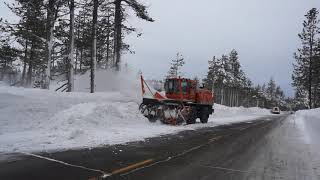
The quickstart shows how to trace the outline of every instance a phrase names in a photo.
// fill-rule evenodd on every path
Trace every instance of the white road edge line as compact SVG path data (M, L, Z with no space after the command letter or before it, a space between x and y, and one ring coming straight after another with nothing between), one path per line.
M89 168L84 166L76 165L68 163L58 160L46 157L39 155L34 154L26 152L17 152L19 153L30 156L42 159L49 161L54 162L67 166L74 167L86 170L102 173L103 177L105 177L109 176L109 174L101 170L97 169Z

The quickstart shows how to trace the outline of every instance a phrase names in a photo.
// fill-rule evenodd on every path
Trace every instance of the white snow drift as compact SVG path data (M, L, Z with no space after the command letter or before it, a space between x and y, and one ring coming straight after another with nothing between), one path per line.
M318 134L320 126L320 108L316 108L318 109L304 110L300 110L295 113L293 117L294 123L297 124L300 130L301 132L302 130L303 137L306 142L306 143L313 144L317 144L320 151L320 144L318 138Z
M138 77L124 78L122 76L109 74L108 78L113 78L118 80L109 85L114 87L105 89L98 87L99 92L92 94L81 92L65 93L36 89L30 89L11 87L6 86L0 83L0 152L39 151L53 151L73 148L95 147L110 144L116 144L142 140L148 137L152 137L187 130L194 130L203 127L254 119L258 117L270 114L269 110L254 108L232 108L219 105L215 105L215 114L210 117L208 124L199 124L184 126L172 126L159 123L149 123L148 120L139 113L138 108L141 99L139 81ZM78 77L82 83L86 84L88 79L82 77ZM100 80L107 82L107 77ZM84 91L86 86L82 86L82 91Z

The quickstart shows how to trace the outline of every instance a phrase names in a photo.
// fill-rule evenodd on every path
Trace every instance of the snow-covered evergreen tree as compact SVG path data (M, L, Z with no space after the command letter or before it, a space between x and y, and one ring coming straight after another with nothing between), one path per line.
M316 95L319 84L317 75L319 75L319 69L317 59L317 37L319 37L320 30L319 27L319 21L318 17L319 11L315 8L313 8L305 15L306 19L303 23L303 27L302 31L299 35L302 45L294 55L296 62L293 66L294 66L294 71L292 77L293 81L293 85L299 93L306 90L308 98L308 104L309 108L315 107L316 101Z
M175 78L179 76L180 74L181 76L181 72L180 71L181 67L185 64L184 57L179 53L177 53L175 58L171 60L171 65L167 75L167 77L171 78Z
M17 60L17 54L19 53L18 50L10 46L9 41L9 39L5 38L7 39L3 39L0 44L0 81L4 80L5 75L6 76L10 76L10 74L15 73L16 69L13 63Z

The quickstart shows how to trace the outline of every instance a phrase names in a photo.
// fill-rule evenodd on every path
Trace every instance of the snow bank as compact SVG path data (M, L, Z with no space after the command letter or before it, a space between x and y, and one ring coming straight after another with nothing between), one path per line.
M300 110L295 113L296 120L297 119L305 119L303 120L312 119L319 119L320 121L320 108L316 108L318 109L304 110Z
M243 107L229 107L218 104L215 104L214 107L215 111L213 115L209 117L209 122L217 124L223 124L239 122L246 120L252 120L258 118L256 117L261 117L266 115L270 115L270 110L268 109L264 109L256 107L247 108Z
M320 127L319 125L320 119L320 108L316 108L318 109L304 110L300 110L295 113L293 117L294 123L298 125L298 127L302 132L304 140L308 143L311 143L312 140L311 135L310 129L311 127L316 129L316 131L318 131ZM307 126L308 124L309 128Z
M116 75L119 81L109 82L105 82L105 87L100 86L99 92L93 94L82 92L65 93L36 89L29 89L6 86L0 83L0 152L39 151L51 151L89 147L94 147L109 144L115 144L124 143L132 141L144 140L145 138L174 133L185 130L194 130L205 127L235 122L252 120L258 117L271 114L268 110L256 108L231 108L215 104L215 113L210 118L208 124L204 124L198 123L193 125L183 126L172 126L159 123L149 123L147 119L139 113L138 108L141 98L140 87L136 86L140 81L133 76L127 79L120 74ZM84 76L75 81L87 84ZM80 83L77 90L85 89L86 85L82 87ZM111 86L115 85L114 88L108 88L107 83ZM107 74L102 73L103 77ZM111 74L109 77L115 76ZM103 80L104 78L97 78Z

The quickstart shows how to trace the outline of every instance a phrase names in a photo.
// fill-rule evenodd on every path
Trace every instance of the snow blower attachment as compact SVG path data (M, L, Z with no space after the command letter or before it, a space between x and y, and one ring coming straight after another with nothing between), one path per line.
M202 89L197 87L197 82L193 80L182 78L170 78L166 79L164 86L165 91L165 95L149 87L141 75L141 85L143 98L143 102L140 104L139 109L144 116L148 118L150 122L154 122L158 120L166 124L170 124L175 125L185 122L188 124L194 124L198 117L203 124L208 122L209 115L213 113L213 108L214 98L213 93L209 90Z

